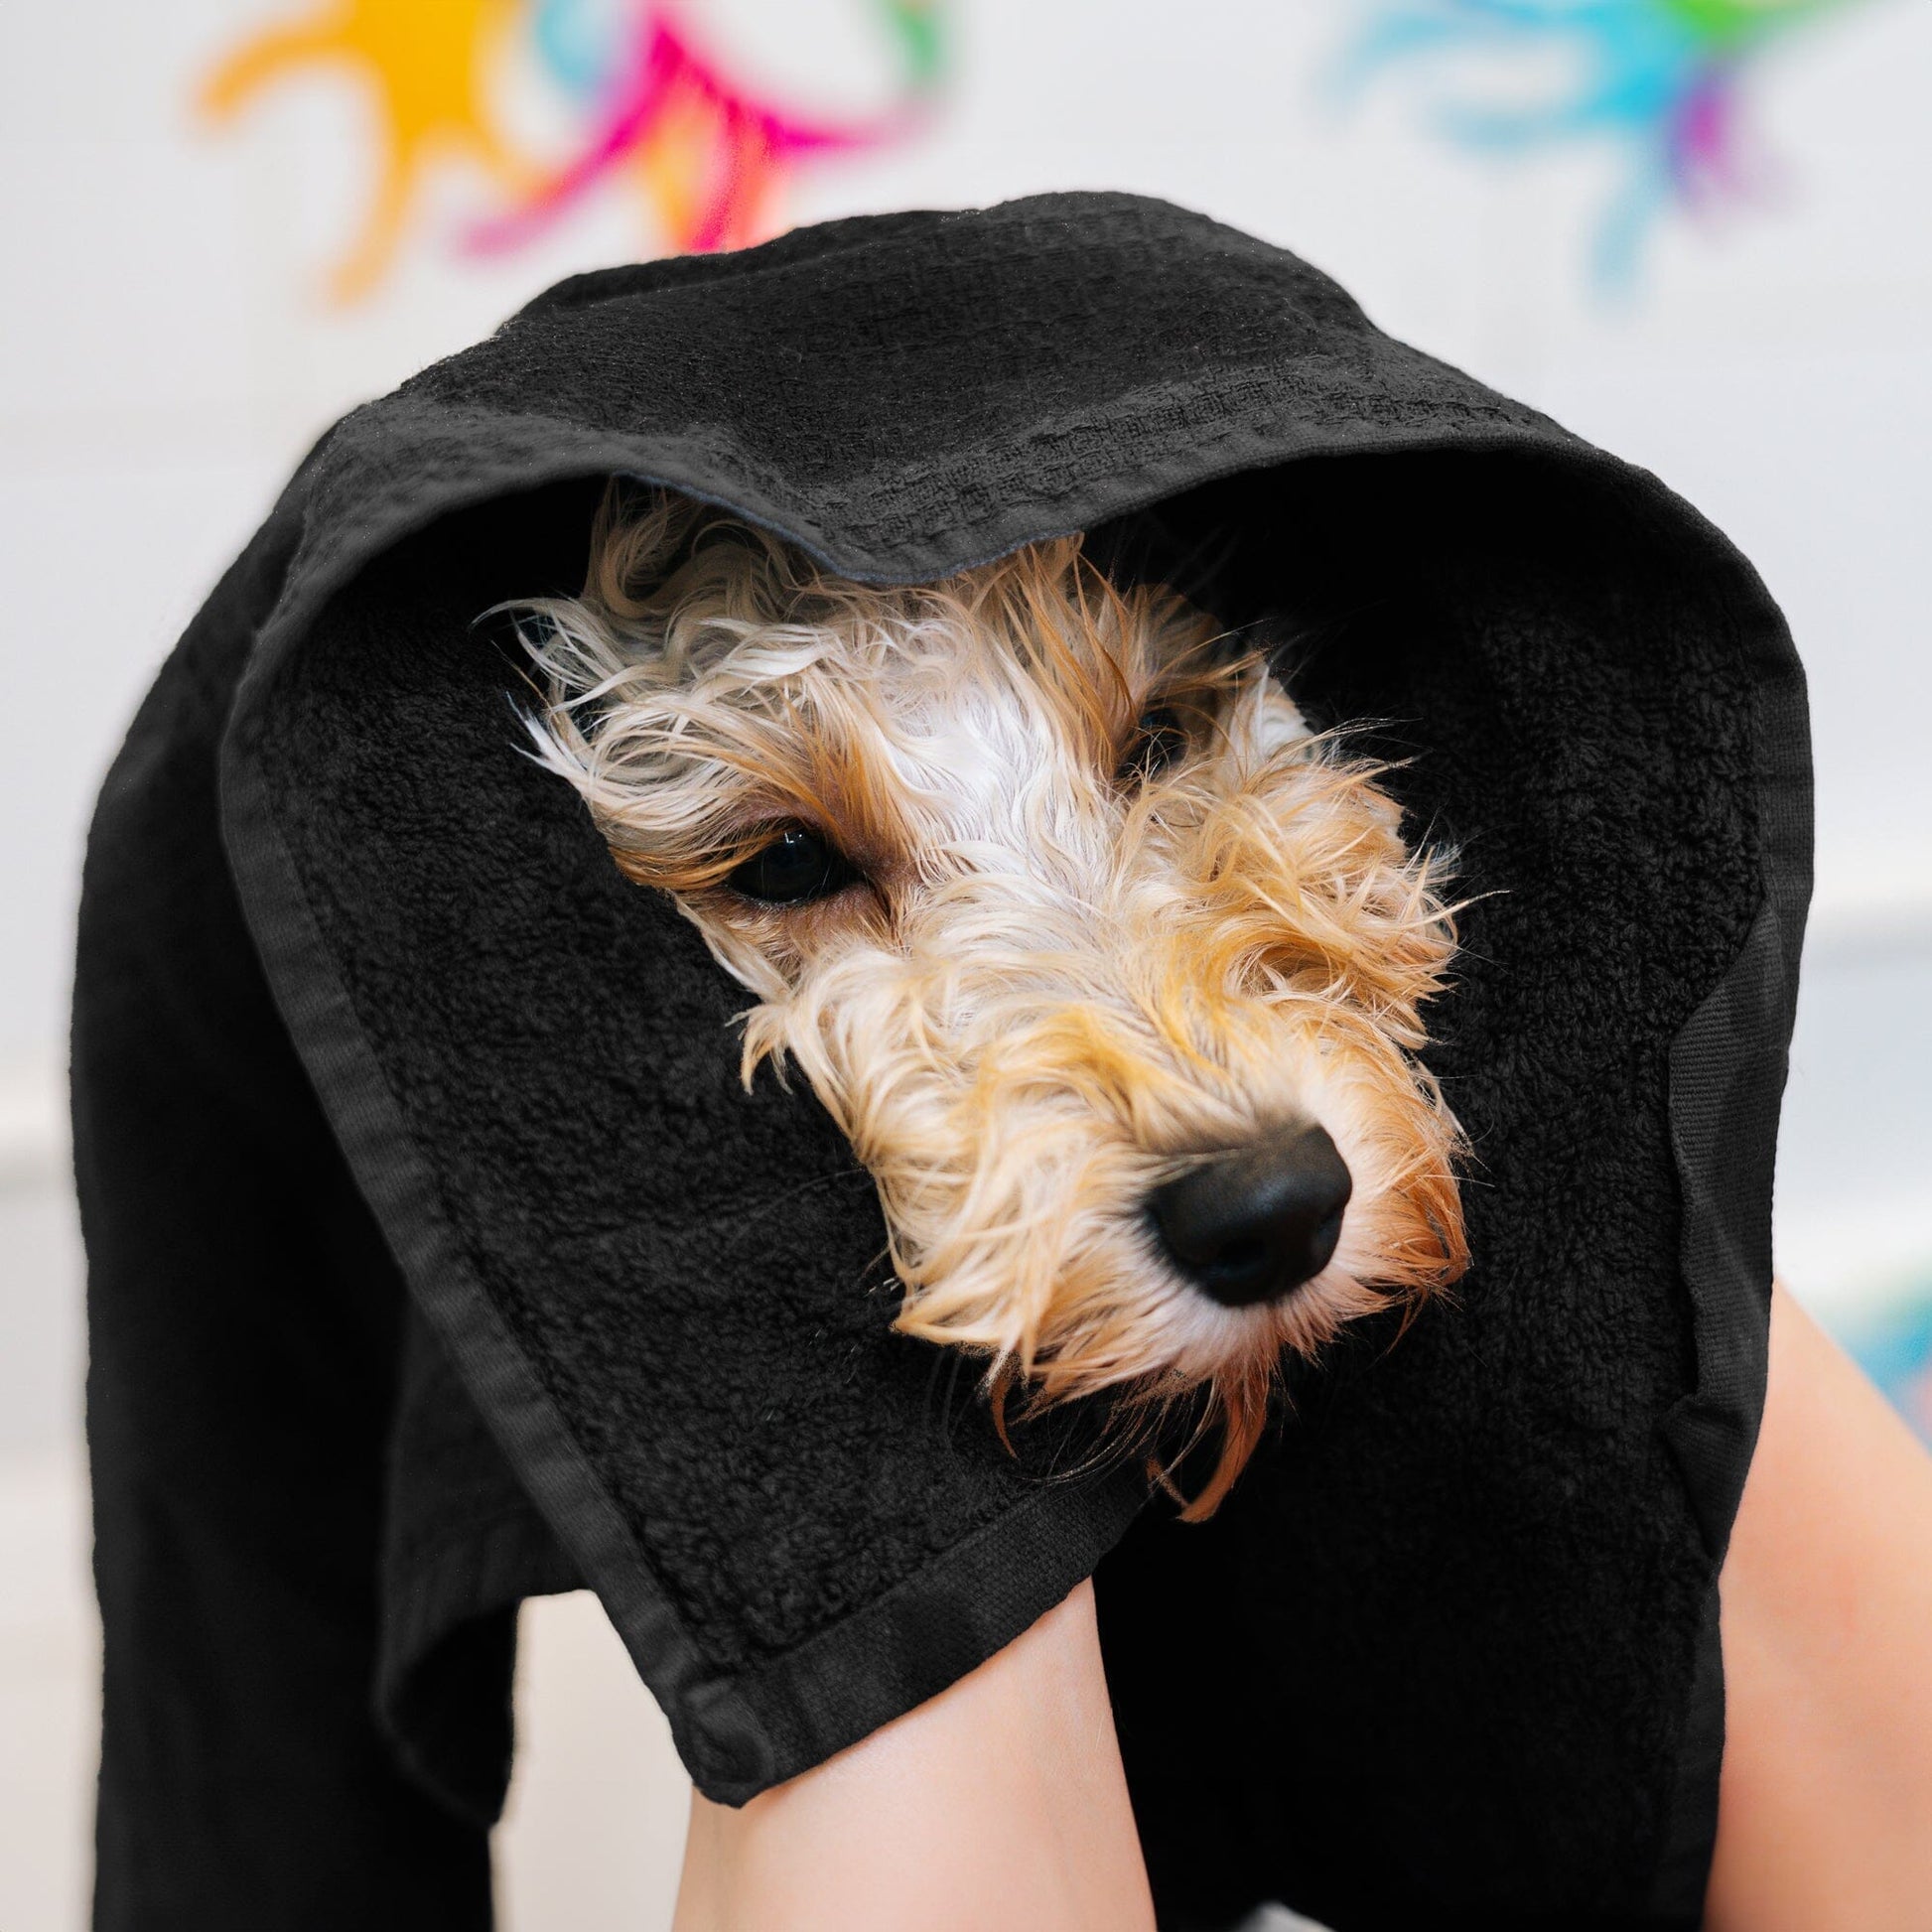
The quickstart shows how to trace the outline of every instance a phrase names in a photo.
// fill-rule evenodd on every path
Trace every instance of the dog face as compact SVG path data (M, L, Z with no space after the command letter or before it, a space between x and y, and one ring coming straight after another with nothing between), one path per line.
M600 517L585 596L519 608L546 708L530 724L540 759L580 790L624 874L670 894L757 1002L745 1018L745 1077L768 1057L796 1064L877 1181L903 1293L899 1329L983 1355L994 1387L1045 1402L1113 1390L1125 1413L1153 1414L1192 1396L1221 1434L1220 1465L1191 1511L1211 1510L1254 1446L1283 1348L1311 1352L1353 1314L1453 1280L1464 1265L1453 1122L1431 1076L1412 1058L1455 943L1432 862L1409 852L1375 771L1312 734L1261 660L1231 653L1202 617L1163 590L1118 590L1069 539L1038 544L930 586L883 590L832 577L774 538L678 498L613 493Z

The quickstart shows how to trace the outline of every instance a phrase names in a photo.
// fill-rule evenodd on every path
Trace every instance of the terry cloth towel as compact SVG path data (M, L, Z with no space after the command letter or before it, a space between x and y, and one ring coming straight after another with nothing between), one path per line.
M90 1412L107 1667L97 1924L105 1928L486 1925L486 1830L503 1793L514 1603L582 1581L601 1595L704 1791L734 1803L804 1769L952 1682L1095 1569L1120 1731L1164 1925L1225 1927L1274 1898L1337 1927L1693 1925L1711 1852L1723 1715L1714 1586L1761 1412L1772 1154L1808 884L1809 782L1801 677L1784 625L1747 564L1662 484L1374 329L1341 289L1288 253L1159 202L1077 195L829 223L747 252L583 275L329 433L164 669L103 791L85 878L74 1042L77 1161L91 1270ZM621 880L573 794L517 754L516 665L476 617L498 600L576 588L596 494L617 474L732 506L856 579L925 580L1048 534L1113 525L1118 556L1215 562L1191 589L1231 621L1288 613L1296 693L1316 719L1366 721L1415 825L1458 846L1472 906L1433 1059L1473 1139L1467 1280L1402 1337L1372 1321L1295 1381L1293 1408L1214 1522L1183 1527L1131 1467L1082 1472L1077 1420L1002 1450L959 1361L889 1334L894 1299L872 1187L807 1094L738 1084L733 986L670 906Z

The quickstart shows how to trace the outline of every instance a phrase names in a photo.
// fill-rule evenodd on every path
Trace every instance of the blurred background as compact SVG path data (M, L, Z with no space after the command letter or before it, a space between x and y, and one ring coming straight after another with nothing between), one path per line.
M95 1661L79 1441L80 1262L69 1193L62 1083L70 929L88 802L135 703L172 640L314 437L343 410L478 337L558 275L639 255L743 243L803 220L891 207L976 205L1050 188L1119 187L1168 196L1290 246L1342 280L1378 322L1663 476L1742 544L1789 615L1811 676L1818 772L1818 887L1778 1179L1777 1255L1794 1288L1932 1436L1932 642L1919 570L1932 510L1932 7L1921 0L77 0L18 3L0 15L0 582L13 720L0 787L0 1932L69 1932L84 1922ZM667 1926L685 1792L660 1724L589 1597L530 1606L518 1695L525 1746L499 1853L511 1932Z

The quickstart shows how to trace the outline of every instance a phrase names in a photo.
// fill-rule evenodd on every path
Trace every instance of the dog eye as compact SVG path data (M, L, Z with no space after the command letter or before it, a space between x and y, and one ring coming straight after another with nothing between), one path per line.
M1162 705L1148 708L1139 719L1134 738L1116 775L1121 782L1145 782L1164 771L1177 760L1186 749L1186 732L1179 713L1172 706Z
M800 827L788 827L728 875L727 885L748 898L770 904L794 904L825 897L842 889L856 877L854 870L834 846L813 832Z

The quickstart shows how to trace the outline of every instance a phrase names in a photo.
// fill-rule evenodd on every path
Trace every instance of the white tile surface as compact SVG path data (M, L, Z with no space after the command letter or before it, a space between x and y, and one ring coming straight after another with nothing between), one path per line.
M91 1797L98 1702L98 1633L88 1577L84 1484L76 1455L63 1450L0 1460L0 1926L11 1932L79 1932L84 1923L91 1864Z
M80 1437L83 1359L82 1268L76 1214L63 1177L27 1170L33 1177L27 1185L0 1185L0 1467L10 1466L12 1458L76 1454ZM0 1540L0 1569L13 1563L10 1547Z
M520 1620L517 1696L518 1755L510 1801L494 1842L503 1932L668 1932L675 1900L690 1788L661 1714L645 1692L595 1596L582 1592L526 1602Z

